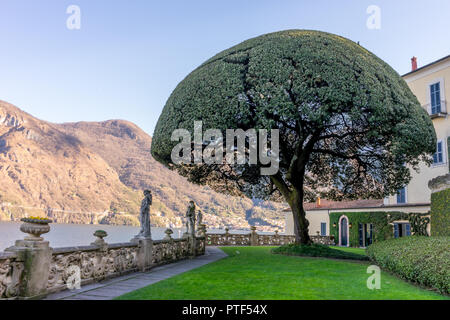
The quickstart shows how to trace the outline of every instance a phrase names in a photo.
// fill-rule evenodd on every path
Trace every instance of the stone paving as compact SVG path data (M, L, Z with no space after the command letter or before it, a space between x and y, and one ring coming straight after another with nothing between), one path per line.
M147 272L139 272L83 286L77 290L67 290L48 295L44 300L109 300L127 293L155 283L182 273L221 259L228 256L223 251L216 247L206 247L205 255L199 256L193 259L182 260L177 262L156 267Z

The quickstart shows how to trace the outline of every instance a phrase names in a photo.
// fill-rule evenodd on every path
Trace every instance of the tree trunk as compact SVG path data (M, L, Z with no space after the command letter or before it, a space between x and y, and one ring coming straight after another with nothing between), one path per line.
M288 202L292 211L294 224L294 231L296 239L296 244L310 245L312 242L309 236L308 228L309 224L308 220L306 218L306 213L303 207L303 190L294 189L291 193L290 198Z

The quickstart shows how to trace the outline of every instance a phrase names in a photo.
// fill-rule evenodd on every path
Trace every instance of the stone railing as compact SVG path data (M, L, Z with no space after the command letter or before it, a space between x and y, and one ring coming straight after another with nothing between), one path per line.
M143 239L125 243L108 244L103 239L107 234L103 231L97 231L94 235L99 238L89 246L58 248L49 248L49 243L41 238L32 238L28 237L23 240L18 240L15 245L0 253L0 299L35 298L40 298L50 293L73 288L79 288L80 286L129 273L139 271L146 271L156 266L205 254L205 237L202 235L195 237L188 236L181 239L172 239L170 235L172 231L168 229L166 238L162 240Z
M229 233L229 229L225 229L225 233L206 233L206 245L211 246L274 246L287 244L295 242L295 235L281 235L276 232L273 234L258 234L255 227L252 227L250 233L244 234ZM314 243L318 243L326 245L334 245L334 241L333 237L327 236L309 236Z
M153 241L153 255L152 264L156 266L173 262L186 258L191 256L190 249L189 241L185 238L182 239L158 240ZM196 248L195 255L203 255L205 252L205 237L196 237Z
M69 284L76 285L70 281L81 279L80 285L84 285L90 283L121 275L138 270L138 244L130 243L121 243L108 245L101 247L95 245L79 247L59 248L53 249L47 285L47 293L60 291L68 288Z
M8 299L18 296L19 292L20 279L24 268L23 262L17 260L17 254L10 252L0 252L0 299L4 298Z

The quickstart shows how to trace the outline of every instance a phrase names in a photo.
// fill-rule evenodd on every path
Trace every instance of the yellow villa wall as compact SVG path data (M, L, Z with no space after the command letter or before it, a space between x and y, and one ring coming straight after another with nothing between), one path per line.
M327 224L326 229L326 235L329 235L329 219L328 210L317 210L313 211L306 212L306 217L310 224L309 227L309 235L317 235L317 232L320 232L320 227L322 222L325 222ZM291 212L286 212L285 218L286 222L285 234L293 235L294 233L293 221L293 217Z
M406 189L406 201L408 204L419 203L430 203L431 192L428 186L428 181L438 176L444 175L449 172L447 139L450 135L450 119L448 115L450 108L450 57L440 62L432 65L409 75L404 76L405 81L407 82L412 92L415 94L423 108L427 110L430 104L430 100L429 85L441 81L441 100L445 101L446 106L441 108L446 108L443 112L447 112L446 118L436 118L432 120L436 131L437 139L443 141L443 152L444 164L432 165L429 167L424 164L421 164L419 174L412 170L412 179ZM384 204L397 204L396 196L391 196Z

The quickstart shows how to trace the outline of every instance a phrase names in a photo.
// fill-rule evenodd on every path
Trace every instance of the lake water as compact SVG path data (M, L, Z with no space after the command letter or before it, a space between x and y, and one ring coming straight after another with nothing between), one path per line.
M105 230L108 234L104 241L111 243L129 242L139 231L140 227L126 226L100 225L57 224L52 222L50 232L43 235L44 239L50 242L50 247L63 247L88 245L96 240L93 234L96 230ZM0 222L0 252L10 246L14 245L15 240L22 239L27 235L19 230L21 222ZM164 238L166 228L152 228L152 239L157 240ZM172 238L179 238L181 230L177 229L173 229Z
M50 242L52 248L88 245L96 240L93 234L96 230L105 230L109 235L104 239L108 243L112 243L129 242L139 231L140 227L126 226L100 225L59 224L52 223L50 232L43 235L44 239ZM14 245L15 241L23 238L27 235L19 230L21 222L6 222L0 221L0 252L6 248ZM166 228L160 228L152 227L152 240L159 240L164 238ZM173 238L180 238L184 230L179 229L173 229L174 233L172 235ZM224 233L224 230L208 229L208 232L215 233ZM249 233L249 230L234 230L229 233ZM266 232L257 232L263 234Z

